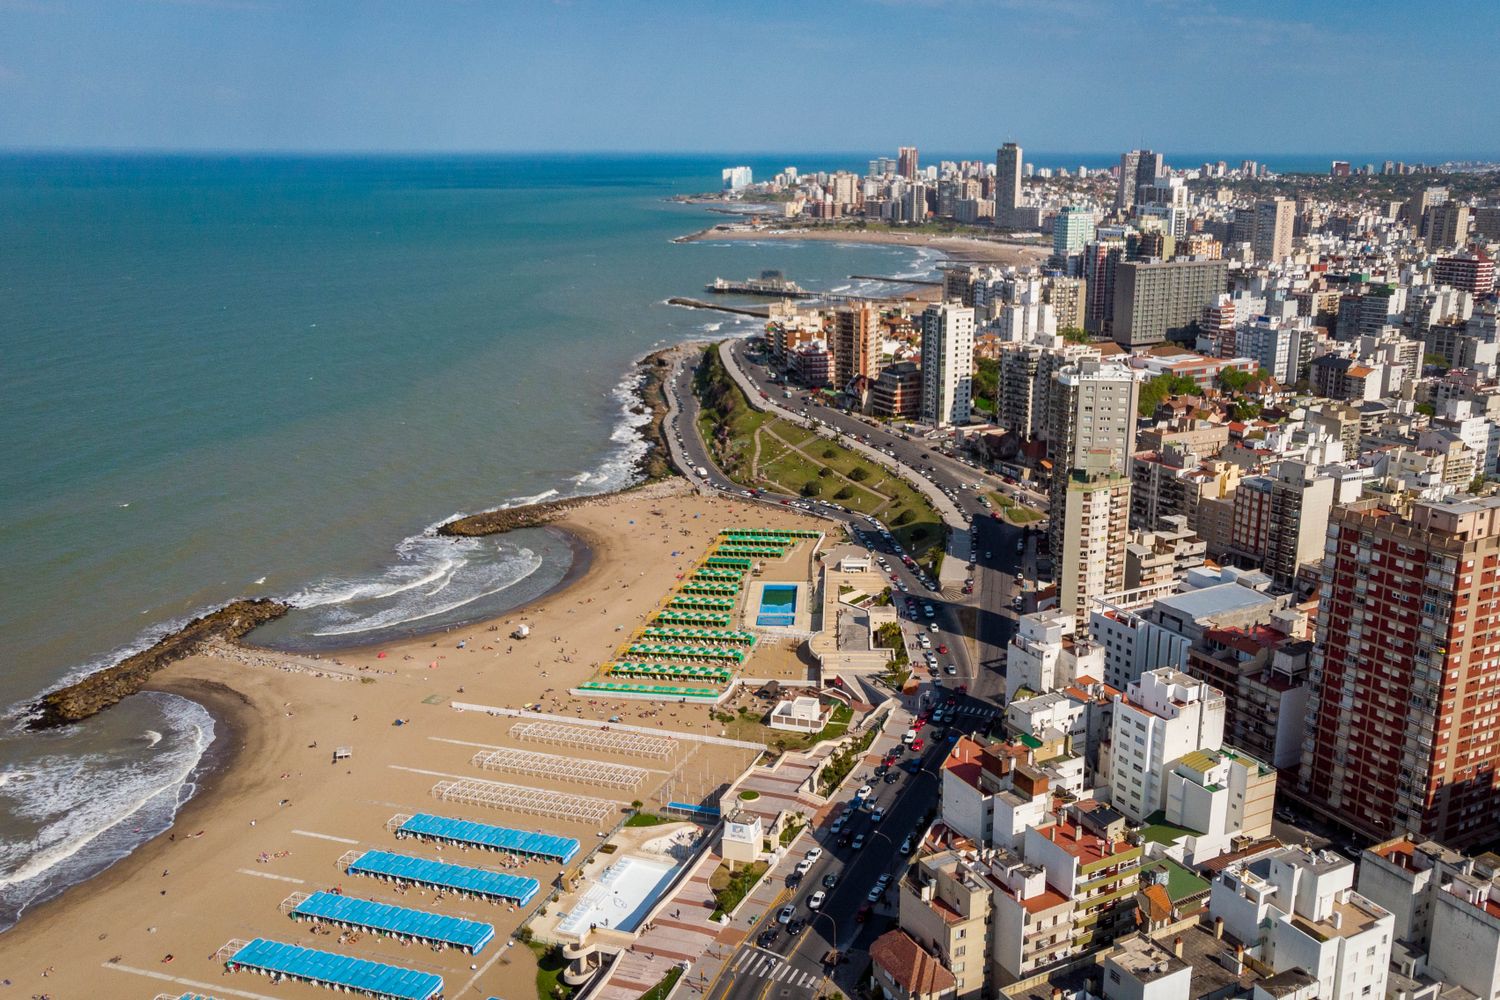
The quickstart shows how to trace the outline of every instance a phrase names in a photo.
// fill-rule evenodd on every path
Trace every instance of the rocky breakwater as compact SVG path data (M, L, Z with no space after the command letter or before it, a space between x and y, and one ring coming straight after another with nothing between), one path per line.
M46 694L34 705L29 727L34 730L54 728L83 720L115 704L144 687L153 674L170 664L191 654L208 640L236 640L258 626L286 614L290 606L268 599L242 599L200 617L145 649L66 687Z

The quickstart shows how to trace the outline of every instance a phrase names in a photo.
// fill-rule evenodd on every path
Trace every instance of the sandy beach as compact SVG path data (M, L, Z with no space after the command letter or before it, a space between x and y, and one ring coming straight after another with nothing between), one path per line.
M679 238L679 242L720 241L810 241L873 245L891 245L939 250L952 260L989 264L1022 266L1036 263L1050 255L1050 247L1039 244L1033 247L964 236L952 236L930 233L904 233L895 231L809 228L779 229L773 226L762 228L726 225L713 227Z
M327 990L223 971L214 953L229 940L263 937L440 973L451 997L534 997L535 960L529 948L506 946L524 914L512 906L452 898L345 875L336 864L346 852L376 847L499 870L503 856L396 840L384 827L391 816L423 811L579 838L583 846L576 867L615 819L596 825L437 801L430 788L444 777L482 778L619 801L619 816L633 797L649 802L675 765L691 757L693 773L727 780L746 766L754 751L693 741L691 734L719 735L706 707L648 702L596 702L567 696L567 687L590 678L726 526L826 527L792 512L697 496L680 480L669 480L577 507L554 523L585 541L593 554L588 570L538 602L494 621L380 647L309 658L230 649L190 657L159 672L149 686L195 698L210 708L221 727L211 754L218 765L170 830L97 877L26 914L0 941L0 997L142 997L196 990L219 997L324 997ZM494 924L496 939L477 957L358 935L316 934L277 910L288 894L337 887L350 895L482 920ZM669 760L650 761L520 742L508 732L516 720L450 707L453 701L508 708L528 706L570 718L607 719L681 733ZM647 767L650 776L631 792L479 770L469 759L485 747L516 747ZM549 885L560 868L531 861L514 869ZM523 619L533 630L525 641L507 637ZM337 746L353 748L349 760L332 761Z

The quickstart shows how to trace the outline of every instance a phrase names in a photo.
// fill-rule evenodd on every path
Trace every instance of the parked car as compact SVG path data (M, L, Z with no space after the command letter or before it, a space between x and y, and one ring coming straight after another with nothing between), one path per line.
M796 911L794 905L785 905L779 912L777 918L778 922L785 925L791 923Z
M808 909L815 911L819 909L826 898L826 893L820 890L813 893L808 900Z

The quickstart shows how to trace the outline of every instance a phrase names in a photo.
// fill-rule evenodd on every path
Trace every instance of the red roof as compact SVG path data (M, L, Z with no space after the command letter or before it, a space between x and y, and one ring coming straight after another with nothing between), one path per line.
M956 989L956 977L903 931L898 929L887 932L870 945L869 954L873 963L888 973L904 990L915 996L928 996Z

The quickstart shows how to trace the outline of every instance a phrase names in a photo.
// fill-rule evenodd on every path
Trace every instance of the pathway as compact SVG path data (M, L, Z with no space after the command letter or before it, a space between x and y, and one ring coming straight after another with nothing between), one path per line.
M449 706L457 711L474 711L490 715L561 723L576 726L615 731L623 731L710 744L762 751L767 749L765 744L687 732L632 725L524 710L454 701Z

